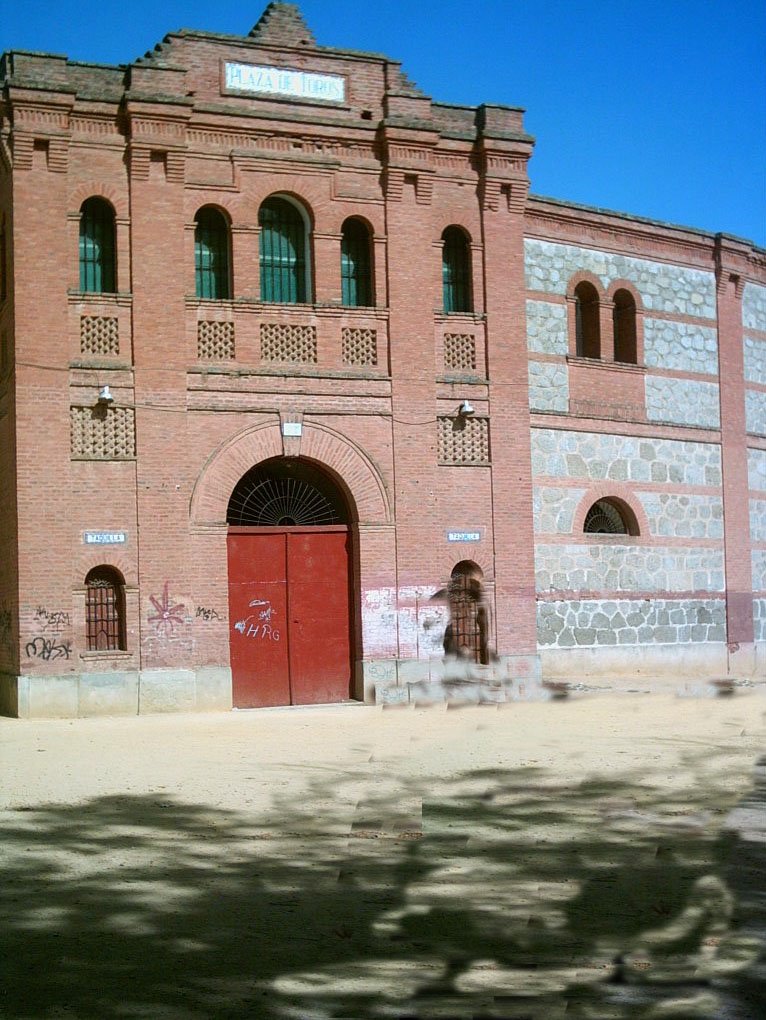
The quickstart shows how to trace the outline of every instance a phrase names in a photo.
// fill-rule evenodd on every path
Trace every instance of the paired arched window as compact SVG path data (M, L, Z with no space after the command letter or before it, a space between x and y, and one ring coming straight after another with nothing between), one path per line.
M614 355L615 361L630 364L637 364L636 304L633 295L627 289L618 289L614 295L613 302L613 317Z
M88 651L105 651L124 650L126 646L124 579L116 569L108 566L100 566L91 570L85 578L86 594L86 638Z
M306 303L309 292L307 243L308 233L303 214L295 204L283 197L273 196L264 201L259 211L260 241L260 270L261 300L268 302L287 303Z
M373 305L371 241L370 230L364 222L356 218L350 218L345 221L342 228L341 247L341 265L342 305L352 307Z
M467 312L472 310L471 278L471 262L469 241L464 231L456 226L450 226L442 233L442 270L443 308L445 312Z
M580 357L599 359L601 355L600 321L599 314L599 297L595 287L587 281L581 281L574 290L575 306L576 355Z
M628 505L620 500L607 498L603 498L598 500L590 507L585 516L582 532L590 534L612 534L635 535L639 534L638 524L635 515Z
M204 207L198 211L195 220L195 291L197 297L207 299L227 299L231 296L229 264L229 230L227 221L219 210L211 207Z
M116 276L115 217L113 207L104 198L94 197L83 202L80 211L79 246L80 291L96 293L114 293L116 289Z

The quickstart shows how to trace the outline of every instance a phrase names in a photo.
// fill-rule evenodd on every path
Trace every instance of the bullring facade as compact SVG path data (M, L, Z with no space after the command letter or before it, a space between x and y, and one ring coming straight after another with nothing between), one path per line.
M522 696L544 676L762 676L766 643L766 255L747 241L569 204L529 194L528 162L534 145L518 108L433 103L385 56L318 46L295 6L274 2L244 37L180 30L129 66L84 65L59 56L10 51L0 65L0 277L0 515L0 707L11 715L72 715L237 707L358 699L407 702L469 691L490 701Z

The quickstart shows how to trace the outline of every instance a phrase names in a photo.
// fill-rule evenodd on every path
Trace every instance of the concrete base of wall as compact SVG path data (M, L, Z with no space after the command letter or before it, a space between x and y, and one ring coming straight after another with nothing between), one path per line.
M196 670L158 669L154 670L75 674L56 676L13 676L0 673L0 714L20 718L66 718L129 715L164 712L231 710L231 670L227 667L204 667Z
M484 666L462 659L447 657L418 660L368 660L362 663L365 701L386 704L457 702L466 703L494 702L512 700L533 690L540 690L541 672L539 656L535 654L499 656L491 665Z
M547 679L575 680L580 679L594 679L618 686L643 678L674 681L732 676L750 680L763 679L764 651L756 647L740 656L732 656L724 642L710 642L698 644L556 649L543 649L540 654L543 676Z

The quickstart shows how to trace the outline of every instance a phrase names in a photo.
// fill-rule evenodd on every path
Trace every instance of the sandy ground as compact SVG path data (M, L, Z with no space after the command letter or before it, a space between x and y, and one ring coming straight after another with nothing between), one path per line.
M738 929L737 840L721 830L725 819L752 787L753 765L766 748L766 696L760 688L714 699L622 694L472 708L384 709L360 705L140 718L27 721L0 719L0 859L5 896L0 1017L140 1018L523 1017L747 1017L756 1000L752 980L739 1008L727 980L750 965L757 951Z

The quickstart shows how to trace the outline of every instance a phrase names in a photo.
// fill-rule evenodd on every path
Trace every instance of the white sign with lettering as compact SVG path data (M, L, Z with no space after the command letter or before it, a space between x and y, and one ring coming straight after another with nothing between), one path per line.
M126 543L127 537L126 532L84 532L84 544L109 545L117 545Z
M225 64L225 89L254 94L280 95L306 99L314 99L340 103L345 102L345 79L340 76L297 71L283 68L229 62Z
M447 540L450 542L477 542L481 541L481 531L447 531Z

